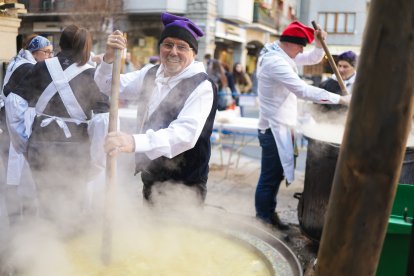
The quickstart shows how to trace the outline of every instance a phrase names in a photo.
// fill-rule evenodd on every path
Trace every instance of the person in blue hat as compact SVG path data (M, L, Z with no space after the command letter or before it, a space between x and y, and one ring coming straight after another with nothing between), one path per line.
M101 93L94 80L95 69L89 63L93 37L87 29L74 25L70 25L65 27L60 36L59 44L60 52L54 57L35 64L30 72L20 84L6 99L6 114L12 142L17 152L24 154L31 168L36 185L38 211L35 215L52 222L63 235L69 235L81 225L78 220L84 213L84 194L85 188L91 177L103 167L102 161L105 155L103 151L103 143L107 128L109 105L109 97ZM26 123L25 118L28 110L33 110L30 121Z
M53 55L53 44L46 38L36 34L32 34L27 37L23 46L16 56L11 59L7 68L0 98L0 129L4 132L0 136L0 157L5 165L5 172L2 176L7 188L6 191L6 202L10 225L13 224L23 213L23 209L26 214L34 211L35 199L34 184L29 166L23 154L17 152L10 140L7 124L6 126L5 100L8 95L16 90L18 86L37 63L54 56Z
M207 182L211 149L210 141L217 105L217 95L215 86L209 81L203 63L195 60L198 50L198 40L205 34L194 22L187 18L167 13L162 13L161 18L164 28L158 41L160 64L155 66L147 66L138 71L121 75L120 97L126 96L138 98L138 116L137 120L138 132L134 133L115 132L109 133L106 139L105 149L110 155L115 155L119 152L136 153L136 173L141 172L141 178L143 182L143 196L148 202L156 203L166 191L167 187L183 191L198 203L204 202L207 190ZM124 49L127 42L120 31L116 31L108 37L106 52L101 65L97 70L95 79L103 93L110 94L110 82L115 49Z

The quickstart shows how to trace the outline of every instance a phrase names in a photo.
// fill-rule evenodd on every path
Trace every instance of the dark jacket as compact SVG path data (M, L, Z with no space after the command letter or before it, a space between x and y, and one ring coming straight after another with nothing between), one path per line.
M335 94L342 95L341 89L339 85L338 81L335 80L331 78L328 79L320 83L319 87ZM340 105L320 104L322 111L338 111L343 112L347 110L347 107Z

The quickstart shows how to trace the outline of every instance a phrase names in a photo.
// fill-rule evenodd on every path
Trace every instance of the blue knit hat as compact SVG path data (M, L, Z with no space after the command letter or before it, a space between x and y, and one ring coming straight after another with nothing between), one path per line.
M52 45L50 41L44 37L40 36L35 36L30 42L27 48L27 50L31 52L32 53L45 47Z

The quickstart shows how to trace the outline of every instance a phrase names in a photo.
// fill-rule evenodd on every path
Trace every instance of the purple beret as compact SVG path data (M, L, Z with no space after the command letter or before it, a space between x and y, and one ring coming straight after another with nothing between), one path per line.
M159 61L160 57L159 59L159 56L150 56L149 59L150 64L151 63L155 63Z
M172 37L180 39L185 41L191 46L197 54L198 48L198 44L197 40L204 35L204 32L193 22L187 18L167 13L162 13L161 18L164 25L164 29L161 35L159 42L160 45L166 37Z
M340 60L347 61L351 66L355 67L357 58L357 55L352 51L346 51L338 56L338 61L342 61Z

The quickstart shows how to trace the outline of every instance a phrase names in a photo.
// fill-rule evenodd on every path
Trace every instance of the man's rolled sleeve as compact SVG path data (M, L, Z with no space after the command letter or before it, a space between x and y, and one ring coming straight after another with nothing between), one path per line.
M135 152L146 152L151 150L152 148L150 142L148 138L145 134L134 134L133 136L135 144Z
M329 103L330 102L333 104L339 104L340 98L341 96L337 94L331 93L328 94L329 99Z
M112 64L109 64L103 61L102 61L100 65L96 69L94 78L96 83L101 91L103 93L109 96L110 95L111 85L112 68Z

